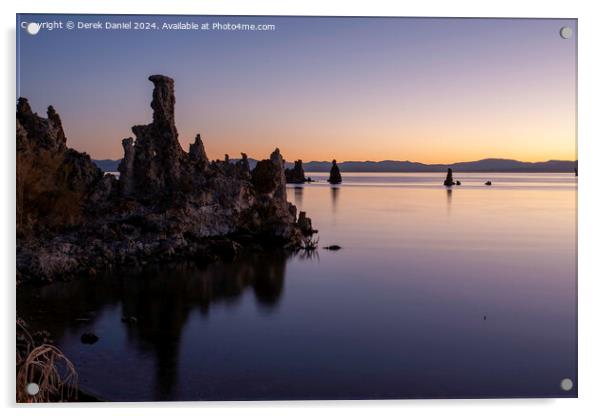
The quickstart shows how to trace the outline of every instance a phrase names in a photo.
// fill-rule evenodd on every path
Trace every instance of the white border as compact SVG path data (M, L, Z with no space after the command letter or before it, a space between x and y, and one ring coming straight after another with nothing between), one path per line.
M1 307L3 311L1 351L0 402L11 411L41 411L47 414L61 414L68 412L99 414L120 409L142 414L163 414L166 410L192 414L243 411L248 414L304 414L309 411L319 414L329 414L336 411L348 414L398 414L403 411L425 414L500 415L528 413L536 415L600 414L602 407L602 395L599 391L602 349L601 270L599 258L602 254L599 239L601 234L602 195L601 127L601 87L602 61L600 52L602 36L602 15L596 13L596 2L575 0L530 2L524 0L482 1L473 0L397 2L376 0L362 1L341 1L309 0L288 2L260 0L253 1L131 0L42 1L24 0L10 4L6 0L2 3L2 79L5 95L1 101L3 134L1 142L2 220L1 258L3 287ZM294 402L262 402L113 404L22 407L14 408L14 320L15 308L14 267L15 194L14 179L15 165L14 122L15 100L15 16L16 12L63 13L193 14L316 15L506 17L550 17L579 19L579 318L579 399L537 400L461 400Z

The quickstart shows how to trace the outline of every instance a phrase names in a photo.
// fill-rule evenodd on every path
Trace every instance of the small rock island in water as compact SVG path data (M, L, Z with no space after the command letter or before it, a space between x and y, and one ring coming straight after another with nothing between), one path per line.
M287 183L296 184L302 184L306 182L311 182L310 178L305 177L305 173L303 168L303 164L302 160L298 160L294 162L294 167L291 169L285 169L285 175Z
M124 158L119 166L120 178L105 174L95 166L87 154L68 148L60 117L53 107L49 106L46 119L33 113L26 98L18 99L16 118L17 164L17 281L47 281L77 275L93 275L98 270L117 265L135 266L154 261L164 261L186 258L209 260L232 256L245 247L259 248L276 246L294 249L301 247L305 239L314 233L310 220L303 211L297 216L296 207L287 201L284 162L278 148L251 171L245 154L236 162L208 160L200 135L196 136L187 153L181 148L174 119L175 100L173 79L162 75L154 75L148 78L154 85L151 106L153 110L153 123L131 127L135 137L123 139Z
M337 165L336 160L332 160L332 166L330 172L328 182L332 184L338 184L342 183L342 179L339 168Z
M444 182L444 186L450 187L456 184L453 178L452 168L448 168L446 178Z

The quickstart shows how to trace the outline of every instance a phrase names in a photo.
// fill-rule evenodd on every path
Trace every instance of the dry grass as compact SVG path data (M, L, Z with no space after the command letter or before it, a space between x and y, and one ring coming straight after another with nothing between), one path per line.
M16 400L20 403L37 403L61 401L71 401L77 399L77 391L78 377L74 367L68 358L55 346L47 344L36 346L33 338L22 321L17 320L17 342L16 357L17 365L16 388ZM27 385L35 382L39 387L39 392L33 396L27 393Z
M313 251L317 249L319 244L319 237L315 237L311 235L309 236L305 236L302 241L301 246L301 250L303 250L307 252Z

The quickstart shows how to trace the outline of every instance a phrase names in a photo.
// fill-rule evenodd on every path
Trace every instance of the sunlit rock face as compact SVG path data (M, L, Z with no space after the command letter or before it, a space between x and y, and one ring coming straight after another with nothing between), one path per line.
M48 110L48 119L33 114L26 99L20 99L17 108L17 154L23 173L18 176L17 195L23 197L17 213L23 218L18 246L18 273L20 278L49 280L80 273L94 273L96 269L115 264L133 264L177 258L214 258L226 253L230 257L243 247L241 241L257 246L268 244L294 248L299 246L304 238L313 233L305 215L298 223L296 207L287 201L284 161L278 149L250 171L246 153L236 162L231 162L227 156L224 161L209 161L200 135L196 136L187 153L181 147L175 122L175 108L174 79L161 75L148 77L154 86L151 105L153 116L151 124L131 127L135 137L122 140L124 156L119 166L120 177L104 176L87 155L68 148L60 118L51 106ZM45 187L64 191L54 193L53 206L69 205L76 211L60 210L51 218L44 215L45 204L31 202L29 196L35 194L31 181L39 176L45 178Z

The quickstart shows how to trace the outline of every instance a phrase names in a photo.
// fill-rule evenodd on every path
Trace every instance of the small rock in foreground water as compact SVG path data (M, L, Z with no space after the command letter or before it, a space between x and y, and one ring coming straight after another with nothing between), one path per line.
M81 335L81 342L85 344L92 344L96 343L99 339L99 337L93 333L88 332Z
M138 321L136 317L134 316L124 316L121 318L121 322L129 324L136 324Z

